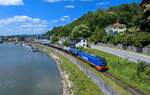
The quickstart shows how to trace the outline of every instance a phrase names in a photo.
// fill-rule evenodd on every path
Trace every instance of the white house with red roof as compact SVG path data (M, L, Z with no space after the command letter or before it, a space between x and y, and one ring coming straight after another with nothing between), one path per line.
M109 35L122 34L126 31L127 31L127 28L125 24L117 23L114 24L109 26L105 28L106 33Z

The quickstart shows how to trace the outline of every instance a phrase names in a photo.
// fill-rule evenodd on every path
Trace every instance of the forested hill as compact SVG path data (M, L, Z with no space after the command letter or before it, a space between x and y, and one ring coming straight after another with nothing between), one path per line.
M117 6L112 7L106 10L99 9L93 12L89 12L86 14L82 16L73 22L67 25L53 28L50 32L49 30L46 35L55 37L69 37L67 36L76 37L80 37L87 38L94 42L103 42L107 43L110 42L114 44L118 44L119 43L124 44L124 40L131 40L128 42L126 42L128 46L132 44L138 47L147 46L150 41L148 38L146 38L147 42L148 40L149 42L143 44L140 40L138 44L132 41L136 39L131 39L128 37L133 36L130 38L139 37L141 34L142 36L146 35L149 37L150 37L149 30L150 30L148 24L147 24L143 22L145 18L144 13L144 9L143 9L138 5L140 4L131 3L133 4L124 4ZM124 36L120 35L113 37L105 34L104 28L107 26L117 22L119 22L127 25L128 31L123 35ZM122 37L127 37L123 40L123 38ZM118 39L121 37L122 39ZM81 31L78 33L76 32ZM150 9L149 7L148 10ZM144 39L145 41L145 38ZM143 42L143 39L142 40Z

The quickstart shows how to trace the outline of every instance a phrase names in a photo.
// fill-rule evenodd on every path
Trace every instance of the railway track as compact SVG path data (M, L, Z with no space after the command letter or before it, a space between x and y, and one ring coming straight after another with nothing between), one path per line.
M117 78L111 74L107 72L103 72L103 74L107 77L108 77L114 81L118 84L120 85L129 92L134 95L145 95L145 94L138 90L133 87L127 85L122 81Z
M136 89L133 87L127 85L121 80L116 77L110 73L106 72L102 72L104 76L105 76L116 82L116 83L122 87L127 91L131 93L133 95L146 95L144 93L137 89ZM87 63L89 66L90 64L79 58L72 56L74 55L68 54L69 56L76 59L76 61L78 61L84 64L85 63ZM64 53L66 52L59 50L60 51ZM58 49L57 48L57 50L58 50Z

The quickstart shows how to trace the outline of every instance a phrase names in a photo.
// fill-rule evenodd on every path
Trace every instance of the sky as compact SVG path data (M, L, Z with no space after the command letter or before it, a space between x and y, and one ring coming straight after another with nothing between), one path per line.
M67 24L75 20L86 13L90 11L94 11L98 9L104 9L108 8L112 6L120 5L120 4L136 2L138 3L142 0L0 0L0 35L13 35L32 34L40 34L46 32L54 27Z

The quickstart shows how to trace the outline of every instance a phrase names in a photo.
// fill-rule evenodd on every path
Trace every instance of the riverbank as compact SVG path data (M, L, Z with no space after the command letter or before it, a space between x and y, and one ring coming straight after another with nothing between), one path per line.
M68 78L69 76L63 71L62 70L59 65L63 63L62 62L59 58L60 57L58 57L52 53L49 53L49 57L50 55L55 61L59 70L60 75L61 77L61 81L62 85L63 93L62 95L73 95L73 93L71 89L71 83Z
M57 50L44 46L40 45L35 45L39 48L49 54L56 60L57 60L58 68L61 70L59 71L64 73L62 75L61 73L62 79L62 83L66 84L64 85L63 86L63 93L67 93L69 92L69 94L67 95L104 95L97 85L90 80L91 79L87 77L78 67L65 57L65 54L61 54L57 52ZM68 94L63 94L66 95ZM67 90L68 92L66 92Z
M44 52L46 52L49 56L53 58L57 64L56 64L59 70L60 75L61 77L62 89L63 93L62 91L63 94L61 95L73 95L73 93L72 93L70 84L71 84L69 80L68 79L68 75L60 68L60 64L62 64L62 61L58 58L60 57L56 57L58 56L54 54L52 50L45 47L41 45L37 45L36 43L35 47L36 47L43 51Z

